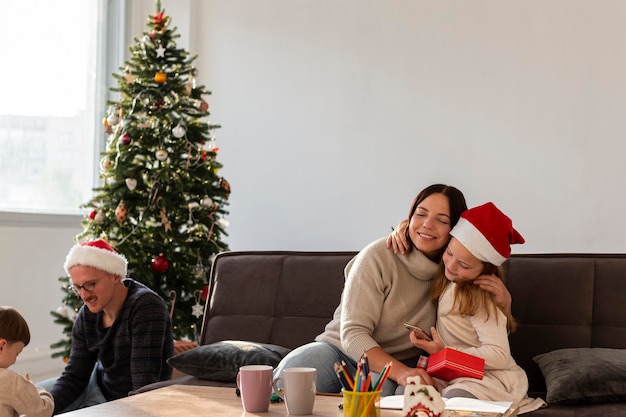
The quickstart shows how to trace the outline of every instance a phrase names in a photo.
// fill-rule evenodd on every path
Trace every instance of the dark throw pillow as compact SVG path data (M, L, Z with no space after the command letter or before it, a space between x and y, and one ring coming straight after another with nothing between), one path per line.
M626 401L626 350L622 349L598 348L570 348L556 350L543 354L538 355L533 358L540 368L544 376L547 389L546 401L550 404L574 405L579 404L591 404Z
M199 378L224 382L235 382L240 366L257 364L277 366L280 361L291 349L280 346L253 342L229 340L206 345L202 345L175 355L167 360L169 365L182 372Z

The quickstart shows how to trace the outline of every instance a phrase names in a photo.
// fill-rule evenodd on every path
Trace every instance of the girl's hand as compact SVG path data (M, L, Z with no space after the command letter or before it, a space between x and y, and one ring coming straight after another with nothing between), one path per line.
M490 274L484 274L473 280L473 283L482 289L494 295L496 304L505 311L511 312L512 297L502 280L494 275Z
M445 348L445 344L441 339L435 327L431 327L432 340L427 340L421 339L416 336L414 331L411 331L409 335L411 341L413 345L431 354L435 353Z
M393 252L396 253L405 254L410 252L412 248L412 244L408 240L406 235L406 231L410 220L406 219L401 221L398 225L390 234L387 238L386 243L387 249L393 249Z

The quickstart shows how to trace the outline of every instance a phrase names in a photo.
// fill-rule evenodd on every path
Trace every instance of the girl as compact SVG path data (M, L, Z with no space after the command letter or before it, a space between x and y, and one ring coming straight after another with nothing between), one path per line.
M482 380L474 378L458 378L448 382L439 381L443 397L469 397L495 401L510 401L517 405L526 397L528 386L527 375L511 356L507 333L514 331L516 326L512 315L506 310L499 308L491 294L472 283L480 274L493 274L503 279L502 265L511 255L510 245L524 243L524 239L512 226L512 221L491 202L463 212L459 221L450 233L452 237L443 255L433 286L433 301L437 308L436 328L431 328L432 341L419 340L412 331L410 337L413 344L431 354L437 352L447 346L457 350L483 358L485 362L484 376Z

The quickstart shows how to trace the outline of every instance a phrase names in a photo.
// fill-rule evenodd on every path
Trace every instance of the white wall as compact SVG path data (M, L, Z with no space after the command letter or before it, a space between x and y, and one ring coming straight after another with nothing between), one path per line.
M162 0L182 36L178 43L198 55L199 81L214 93L209 99L213 120L224 125L217 133L223 172L231 184L229 243L232 249L356 250L388 232L390 227L406 216L411 200L420 189L434 182L446 182L462 188L471 206L492 200L511 216L528 244L514 248L515 253L544 252L626 252L626 226L622 220L624 163L626 128L626 48L623 25L626 15L626 2L570 0L489 1L369 0ZM60 304L61 296L56 279L62 272L62 262L75 234L80 231L79 218L51 225L9 221L0 223L1 304L14 304L26 314L35 337L22 356L41 354L62 335L48 313ZM154 1L133 2L135 36L141 35Z
M16 363L11 369L21 373L28 372L33 380L44 378L60 371L64 365L61 359L50 359L50 345L63 337L61 326L54 324L50 312L55 311L61 304L63 296L58 278L65 275L62 265L68 250L73 244L73 237L81 231L79 216L42 215L12 214L3 213L0 217L0 305L11 305L18 309L28 322L31 333L31 342L20 355Z
M199 68L205 84L214 92L210 102L214 120L224 125L218 135L223 172L232 185L230 241L232 249L285 248L308 249L355 249L384 234L407 213L411 200L420 189L433 182L447 182L464 190L470 206L492 200L508 214L528 242L513 252L624 252L626 227L622 215L626 122L626 47L623 22L626 15L626 2L570 0L502 1L452 1L270 0L258 1L194 1L193 33L198 35Z

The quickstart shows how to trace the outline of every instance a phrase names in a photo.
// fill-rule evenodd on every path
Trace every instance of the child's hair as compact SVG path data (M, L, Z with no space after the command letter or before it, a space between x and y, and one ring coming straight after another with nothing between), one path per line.
M487 320L491 313L495 313L498 307L495 301L495 296L491 293L482 289L471 281L456 282L455 299L454 303L458 308L460 314L469 316L473 316L480 308L484 308L487 314ZM443 293L445 289L450 282L445 275L445 267L442 261L440 262L433 286L433 290L432 301L437 309L439 298ZM493 274L505 282L504 275L504 271L502 266L497 266L487 262L483 262L483 269L482 274ZM507 329L509 333L514 333L517 329L517 323L510 312L500 309L507 318Z
M8 343L23 342L25 346L29 344L30 340L30 333L28 325L24 318L15 308L7 306L0 306L0 338L6 339Z

